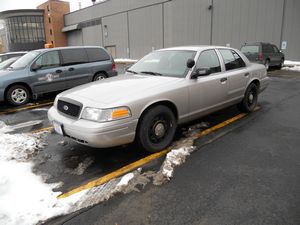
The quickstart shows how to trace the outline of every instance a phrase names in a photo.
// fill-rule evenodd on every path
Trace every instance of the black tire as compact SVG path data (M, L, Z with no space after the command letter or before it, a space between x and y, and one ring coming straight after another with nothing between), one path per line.
M271 60L267 59L264 64L267 70L267 72L270 68L270 61Z
M30 99L30 93L27 87L26 87L22 85L15 85L11 87L10 87L7 92L6 95L6 99L10 105L18 106L23 105L28 103Z
M137 141L141 147L145 150L149 152L157 152L168 147L171 143L174 137L176 130L177 126L177 122L174 114L171 109L163 105L159 105L149 109L142 117L139 123L137 131Z
M96 81L100 80L108 78L107 77L107 75L103 73L96 73L94 77L93 76L93 81Z
M238 109L239 107L240 111L248 113L254 111L255 108L257 104L258 98L258 87L253 83L251 83L248 87L245 93L243 100L238 105Z

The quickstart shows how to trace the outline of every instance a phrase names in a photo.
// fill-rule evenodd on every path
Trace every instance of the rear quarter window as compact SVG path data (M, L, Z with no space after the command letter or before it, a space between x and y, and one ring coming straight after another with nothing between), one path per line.
M63 66L70 65L86 63L88 62L88 57L85 49L84 48L81 48L77 49L63 49L61 50L62 60L62 64Z
M110 60L110 56L109 55L104 49L100 48L87 48L86 51L88 56L89 62L93 62L102 61Z

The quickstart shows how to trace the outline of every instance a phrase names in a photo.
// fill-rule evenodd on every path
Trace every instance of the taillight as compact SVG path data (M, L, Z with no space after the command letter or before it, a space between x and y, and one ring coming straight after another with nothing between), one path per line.
M112 70L115 71L116 69L116 64L114 62L112 65Z
M262 53L259 53L259 60L262 61L263 61L263 59L264 57Z

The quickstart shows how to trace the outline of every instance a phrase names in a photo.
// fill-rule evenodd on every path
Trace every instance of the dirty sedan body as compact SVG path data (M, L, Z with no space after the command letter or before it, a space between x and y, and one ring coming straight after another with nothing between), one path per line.
M269 80L264 66L250 63L246 57L236 49L214 46L192 46L190 47L178 47L158 50L147 55L127 70L126 74L116 77L80 86L64 92L58 95L53 106L48 112L48 116L56 131L62 135L69 137L82 144L99 148L105 148L130 143L136 140L144 149L153 152L161 150L171 144L177 125L190 121L231 105L237 104L242 111L250 112L254 110L257 103L258 94L267 87Z

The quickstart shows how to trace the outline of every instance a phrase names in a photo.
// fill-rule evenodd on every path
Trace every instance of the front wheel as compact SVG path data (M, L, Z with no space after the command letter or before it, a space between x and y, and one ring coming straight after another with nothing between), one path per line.
M7 90L6 99L11 105L18 106L23 105L29 102L30 96L30 94L29 89L22 85L15 85L11 87L10 87L8 91Z
M142 117L138 127L137 135L138 141L142 148L150 152L157 152L165 148L170 145L174 137L176 130L177 126L177 122L174 114L171 109L166 106L162 105L158 105L148 110Z
M253 83L251 83L248 87L245 93L243 100L238 104L238 108L243 112L247 112L246 113L254 111L255 108L257 104L258 98L258 86Z

